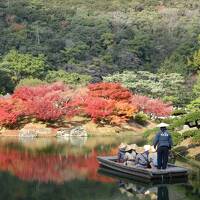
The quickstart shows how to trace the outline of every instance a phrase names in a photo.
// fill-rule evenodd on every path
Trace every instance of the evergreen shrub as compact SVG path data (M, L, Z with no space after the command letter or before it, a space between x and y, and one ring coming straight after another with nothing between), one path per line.
M142 125L146 125L148 120L148 116L145 114L141 112L140 112L136 114L134 118L134 119L138 124Z

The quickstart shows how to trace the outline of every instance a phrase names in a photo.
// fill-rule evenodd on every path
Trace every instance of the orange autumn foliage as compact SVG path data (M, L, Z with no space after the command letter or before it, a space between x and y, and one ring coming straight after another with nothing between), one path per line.
M117 102L116 101L114 110L113 115L110 116L111 122L113 124L118 124L126 122L128 120L134 116L134 115L137 111L137 107L128 103L124 102Z
M137 107L128 103L120 102L116 102L115 107L115 113L116 111L117 115L122 116L124 116L128 118L132 117L134 114L135 113L137 112Z

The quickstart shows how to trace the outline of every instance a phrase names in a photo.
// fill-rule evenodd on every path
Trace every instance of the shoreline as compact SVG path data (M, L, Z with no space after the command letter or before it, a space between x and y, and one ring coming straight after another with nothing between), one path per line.
M140 125L134 122L123 124L121 126L107 125L101 126L91 121L90 121L86 123L82 123L75 121L76 122L71 122L66 126L53 128L44 124L36 123L30 123L26 125L25 125L23 129L6 129L0 130L0 137L21 137L20 135L20 131L25 129L28 133L26 134L27 138L29 132L32 133L37 133L36 137L41 138L57 137L58 131L62 129L70 130L71 129L78 127L82 127L87 133L87 137L94 137L99 136L103 137L108 136L113 137L117 136L130 135L134 135L138 134L142 136L145 131L153 128L156 125L152 122L147 122L149 123L145 126ZM76 137L80 137L82 136L78 136ZM31 138L31 134L30 135Z

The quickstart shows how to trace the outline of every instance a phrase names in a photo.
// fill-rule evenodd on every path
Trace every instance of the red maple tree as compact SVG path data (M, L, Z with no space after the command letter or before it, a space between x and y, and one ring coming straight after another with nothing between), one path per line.
M130 103L132 96L131 92L117 83L110 83L102 82L104 83L89 84L88 86L88 90L86 94L82 96L81 95L74 98L70 104L72 106L77 110L77 112L84 114L89 117L96 122L99 122L119 124L126 121L131 118L136 111L136 106L130 104Z
M116 83L110 83L105 82L101 83L89 84L88 87L75 89L71 89L62 83L56 83L33 87L22 87L15 90L13 95L8 99L1 99L0 104L0 125L14 125L21 117L25 116L29 118L36 118L37 120L52 121L62 119L62 117L71 117L75 115L84 115L90 118L96 122L119 124L125 122L132 118L137 111L142 111L152 116L156 117L169 116L172 112L173 107L169 104L164 103L159 99L152 99L146 96L134 95L127 89Z
M24 103L20 100L18 100L10 98L8 99L0 99L0 125L10 126L14 126L20 118L21 117L25 114L25 110L23 104Z
M88 95L92 97L100 97L105 99L109 99L119 101L123 101L130 102L132 97L132 93L126 88L124 88L121 84L117 83L104 82L100 83L90 84L88 86L89 91Z
M56 84L45 85L33 87L22 87L14 91L13 98L16 99L20 99L24 102L23 103L26 108L26 115L29 116L34 117L39 120L43 120L45 121L52 120L56 120L63 116L64 115L66 110L64 104L66 100L65 99L63 94L68 90L69 90L64 84L58 83L54 83Z
M107 117L111 115L113 113L115 102L114 100L107 99L96 97L90 97L86 99L85 103L84 112L89 116L95 121L102 120L100 119L108 120L108 118Z

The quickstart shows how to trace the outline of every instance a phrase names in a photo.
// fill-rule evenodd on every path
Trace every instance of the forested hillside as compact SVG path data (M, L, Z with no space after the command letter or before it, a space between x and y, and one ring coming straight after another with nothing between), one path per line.
M141 71L143 70L155 73L179 73L187 87L191 92L193 81L187 81L189 75L190 78L197 72L200 65L200 50L199 38L200 30L200 0L125 0L80 0L0 0L0 52L1 56L0 67L0 79L2 84L0 89L0 93L4 94L13 90L20 80L32 77L37 82L43 81L52 82L60 79L67 83L84 84L90 81L97 81L102 80L101 76L109 76L116 73L122 73L126 70L131 71Z
M102 126L107 125L113 125L120 126L133 120L137 124L144 126L151 120L165 118L165 122L169 123L175 145L190 139L189 144L196 145L200 144L200 52L200 0L68 0L0 0L0 129L21 129L24 125L34 121L52 126L63 127L66 118L79 117L92 121Z

